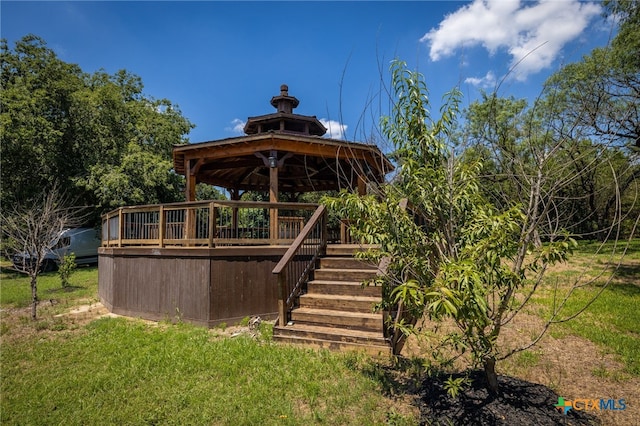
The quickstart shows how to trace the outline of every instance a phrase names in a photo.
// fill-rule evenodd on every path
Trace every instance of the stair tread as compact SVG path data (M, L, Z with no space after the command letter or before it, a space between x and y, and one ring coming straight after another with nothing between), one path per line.
M366 352L374 351L391 354L391 347L385 343L378 344L374 343L367 343L367 344L352 342L341 342L329 340L315 338L287 335L289 336L274 336L283 343L296 344L311 345L315 344L321 347L341 347L347 349L353 349L362 350Z
M357 249L363 249L376 248L381 247L377 244L328 244L327 247L328 249L332 248Z
M351 256L344 254L339 254L337 255L327 256L323 258L337 259L348 260L355 260L365 262L369 261L366 259L360 259L353 256Z
M366 268L377 268L376 264L366 259L360 259L352 256L344 255L334 255L332 256L326 256L321 258L321 260L325 260L330 263L339 262L347 262L353 264L359 264Z
M292 313L308 314L323 315L337 316L355 318L362 318L381 319L383 314L381 313L360 312L348 311L335 310L316 308L300 307L293 310Z
M386 340L380 331L369 331L354 329L340 328L323 326L306 324L294 324L290 326L277 326L273 329L285 332L318 333L336 336L354 337L358 337L380 341L382 343L386 342Z
M369 301L376 302L381 300L381 296L369 296L341 295L318 293L307 293L299 297L301 298L308 298L323 299L340 300L363 301Z
M358 281L350 281L328 280L317 280L315 279L308 282L309 284L312 283L326 285L332 284L339 285L348 285L359 286L364 288L369 287L375 287L373 288L379 287L381 286L371 285L363 286L362 282Z
M378 270L377 269L359 268L345 268L343 267L339 268L327 267L323 267L315 270L318 271L326 271L337 272L335 271L342 272L348 272L369 273L374 273Z

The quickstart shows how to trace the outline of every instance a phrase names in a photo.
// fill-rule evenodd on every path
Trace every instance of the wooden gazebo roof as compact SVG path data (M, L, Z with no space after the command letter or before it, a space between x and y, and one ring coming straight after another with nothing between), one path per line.
M305 116L292 113L299 100L288 95L288 88L283 84L280 96L272 98L271 104L278 109L276 113L249 118L245 127L246 136L237 137L207 142L176 146L173 150L174 171L187 177L187 201L195 199L195 182L201 182L237 191L249 190L279 192L304 192L341 189L361 185L365 182L383 182L386 174L393 170L393 165L375 145L323 138L326 128L313 116Z

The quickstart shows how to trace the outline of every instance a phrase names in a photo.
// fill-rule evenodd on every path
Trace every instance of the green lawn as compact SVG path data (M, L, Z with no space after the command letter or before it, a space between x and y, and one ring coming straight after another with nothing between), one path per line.
M269 325L264 325L258 336L221 337L219 332L185 324L150 324L139 320L106 318L85 322L55 316L74 306L97 300L97 268L81 268L71 277L71 288L62 290L56 273L44 274L39 281L40 303L38 311L40 319L34 322L29 319L28 306L30 296L28 278L4 269L0 277L1 339L0 423L4 425L72 424L189 424L200 425L341 424L346 425L417 424L417 413L406 398L393 398L388 394L396 392L379 363L363 355L332 353L277 345L271 342ZM553 327L552 333L575 333L596 343L605 351L619 355L628 374L640 376L640 243L638 239L601 297L576 321ZM551 272L548 283L534 299L534 311L544 315L552 304L551 282L565 282L571 275L566 268ZM583 244L570 263L589 267L606 265L606 256L595 253L593 244ZM567 308L568 314L602 286L602 279L579 291ZM522 363L535 364L536 359L523 359Z
M571 269L584 270L587 278L595 278L593 283L575 291L562 311L562 316L567 316L576 312L586 304L597 292L602 291L601 295L575 320L553 326L551 331L557 335L569 333L586 338L599 345L605 353L618 354L625 365L625 370L633 376L640 377L640 239L635 239L630 246L621 262L611 256L611 244L607 245L601 252L597 253L598 243L580 243L579 249L569 262ZM554 303L554 286L557 282L560 289L566 289L568 285L577 274L566 270L552 271L547 275L547 285L543 287L533 299L540 306L538 313L545 319ZM598 276L598 272L608 265L610 272Z
M41 319L33 323L28 316L28 309L15 309L28 305L29 294L27 278L4 271L0 279L2 308L12 308L2 315L0 403L0 425L84 425L159 424L200 425L343 424L364 425L416 423L416 411L406 403L384 395L384 383L372 372L378 368L370 358L359 354L342 354L276 345L270 341L270 324L264 324L258 336L220 337L220 330L210 330L185 324L150 324L139 320L104 318L85 323L54 317L57 313L96 295L97 272L94 268L79 270L72 278L73 289L61 292L59 280L55 274L44 275L40 285L42 303L38 311ZM50 294L61 301L56 304L45 301Z
M42 273L38 279L38 298L44 302L54 300L65 305L76 301L82 298L97 298L97 267L80 267L71 275L69 288L61 288L61 280L57 272ZM8 269L11 263L4 261L2 265L2 271L0 277L0 306L17 308L29 306L31 299L30 280L28 276Z
M380 385L349 366L353 364L343 355L292 348L257 342L250 337L214 338L208 330L187 325L154 327L124 319L102 319L91 322L82 333L61 332L46 339L32 338L17 342L3 349L1 424L203 424L383 424L391 411L390 402L380 393Z

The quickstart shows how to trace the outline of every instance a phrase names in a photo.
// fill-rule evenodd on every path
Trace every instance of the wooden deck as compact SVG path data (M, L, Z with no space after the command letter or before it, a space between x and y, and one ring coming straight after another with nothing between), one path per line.
M384 335L383 314L372 312L373 305L381 301L381 288L363 288L360 283L376 273L376 267L364 267L353 259L353 252L362 246L342 244L329 245L325 210L323 206L290 204L223 202L209 202L123 208L103 216L103 246L99 250L99 296L103 304L113 313L153 320L185 321L209 327L222 323L236 323L246 317L259 316L264 319L279 318L274 333L276 340L299 342L321 347L363 349L371 353L390 353L390 347ZM273 217L279 218L274 227Z
M247 316L275 317L279 315L279 299L287 298L310 260L326 247L328 236L326 228L326 213L317 204L217 201L124 207L105 214L102 221L102 246L99 252L99 295L102 301L112 312L155 320L178 319L209 326L224 322L235 322ZM282 267L281 275L273 274L273 270L288 252L292 244L302 232L307 227L304 242Z

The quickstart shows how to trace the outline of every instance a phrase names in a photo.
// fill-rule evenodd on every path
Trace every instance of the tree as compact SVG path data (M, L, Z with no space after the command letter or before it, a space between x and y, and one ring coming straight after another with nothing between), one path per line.
M2 81L0 123L3 136L1 160L2 187L0 201L5 205L22 202L35 196L52 181L58 181L69 195L85 205L95 206L98 214L107 209L128 204L142 204L182 200L182 178L172 171L171 155L173 145L187 142L186 135L193 126L169 100L144 96L141 78L122 69L111 76L102 70L92 74L84 73L78 66L61 61L40 37L29 35L18 41L12 51L3 40L1 53Z
M209 200L226 200L227 198L224 193L214 186L203 183L198 183L196 186L196 200L200 201Z
M9 51L6 41L2 40L2 50L0 57L2 89L0 93L1 108L0 119L2 134L1 156L2 202L4 206L32 198L51 182L56 180L64 184L68 177L81 172L80 156L72 152L72 144L67 141L70 135L69 114L70 96L83 86L81 70L75 65L67 64L57 58L53 51L47 48L43 40L30 34L17 42L14 51Z
M556 218L562 220L561 226L582 238L605 238L607 234L621 219L614 214L616 200L627 204L627 211L633 203L635 184L640 174L640 169L625 148L610 145L592 137L566 117L566 111L553 102L557 99L552 92L540 98L532 108L528 108L526 101L484 94L481 100L472 103L465 112L464 141L467 148L463 155L482 160L481 180L483 193L496 205L503 206L514 200L526 204L529 191L529 176L536 174L540 157L535 154L536 150L541 152L550 147L557 148L555 153L545 161L544 174L555 179L544 179L543 193L554 194ZM550 136L537 142L532 140L531 135L541 135L546 133ZM627 217L626 222L632 222L633 218Z
M362 197L344 192L339 197L326 199L329 206L350 220L353 237L380 246L366 255L377 261L386 258L389 263L388 272L377 279L385 288L385 305L397 312L395 327L406 333L415 332L415 321L425 315L432 320L451 320L457 328L442 342L461 352L469 351L475 364L484 367L488 389L498 392L495 363L537 343L552 323L569 320L561 317L562 308L576 287L570 288L537 336L528 344L516 348L502 347L497 343L501 331L522 309L541 285L549 266L567 259L577 244L562 227L562 218L556 208L564 186L575 179L572 165L562 165L564 140L556 137L532 114L525 138L515 139L512 135L498 136L490 148L518 151L512 158L520 162L505 168L518 179L521 198L494 204L482 189L484 167L481 156L467 155L457 147L453 130L458 116L459 93L455 90L448 94L438 120L431 118L427 88L422 75L408 70L403 62L393 61L392 68L393 107L391 116L382 119L383 134L394 145L399 171L392 183L381 187L378 193ZM507 102L509 114L519 110L519 106Z
M42 269L44 260L52 245L59 237L63 230L81 225L83 219L80 215L82 208L72 207L66 197L54 186L54 187L36 197L29 204L16 205L7 213L5 208L1 213L3 232L10 240L10 251L22 258L21 267L28 275L30 279L31 295L31 317L34 321L37 317L37 306L38 302L37 285L38 277Z
M571 129L579 128L587 134L597 136L601 143L640 147L640 2L636 0L610 1L604 1L606 13L615 18L619 24L619 30L610 46L595 49L580 61L568 65L550 77L546 85L554 99L553 103L564 112L565 119L570 121Z

